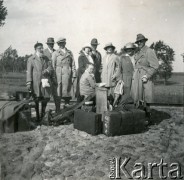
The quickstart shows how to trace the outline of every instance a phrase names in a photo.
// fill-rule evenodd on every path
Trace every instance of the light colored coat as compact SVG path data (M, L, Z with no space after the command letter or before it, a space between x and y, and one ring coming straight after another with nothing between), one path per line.
M102 70L101 79L103 83L106 83L106 87L115 87L118 80L119 80L120 72L120 66L119 57L117 55L113 54L107 54L103 57L102 62ZM112 76L115 76L115 78L112 82Z
M96 84L94 74L88 74L90 73L86 70L82 75L80 81L80 95L88 96L94 94L95 92L95 82Z
M145 45L142 49L135 54L135 69L133 77L131 92L131 94L135 104L139 102L139 101L143 101L147 103L152 103L153 101L153 86L152 77L154 73L155 73L159 66L158 60L154 51L148 47L146 46ZM145 75L148 77L148 82L144 83L142 81L142 76Z
M31 82L33 90L33 94L37 97L44 97L49 98L50 96L50 87L43 88L42 85L41 80L43 77L43 71L47 69L48 70L48 74L47 77L49 81L49 84L51 84L51 77L50 79L52 72L53 74L53 69L51 63L47 57L45 56L41 57L43 58L41 59L35 54L28 59L27 66L27 78L26 82L28 83Z
M52 64L54 69L56 73L57 83L58 84L57 91L57 95L61 97L71 97L72 78L72 77L76 77L76 70L75 63L72 52L69 50L67 48L65 53L60 49L59 49L54 52L53 51L52 58Z

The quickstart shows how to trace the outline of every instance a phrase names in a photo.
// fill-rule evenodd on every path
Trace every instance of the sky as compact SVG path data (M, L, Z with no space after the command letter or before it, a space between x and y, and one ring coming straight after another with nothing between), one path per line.
M149 46L154 42L161 40L175 50L175 61L173 64L173 68L175 72L184 72L184 63L181 55L184 51L184 0L102 0L18 0L4 0L4 6L7 6L8 14L4 26L0 28L0 54L11 45L14 48L18 50L18 55L22 56L34 53L34 44L38 41L43 43L45 48L47 47L45 43L48 37L54 37L55 41L60 37L65 37L67 41L67 48L73 52L76 62L80 51L84 45L89 44L92 38L97 38L100 44L97 49L104 55L104 46L109 42L113 42L118 52L127 42L135 42L137 34L141 33L148 39L147 44ZM55 50L59 47L55 44Z

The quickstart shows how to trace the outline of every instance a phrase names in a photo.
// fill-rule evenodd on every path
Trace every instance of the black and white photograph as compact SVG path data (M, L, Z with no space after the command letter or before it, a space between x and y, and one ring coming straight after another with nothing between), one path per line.
M0 180L75 180L146 179L161 180L184 179L184 19L184 0L58 0L0 0Z

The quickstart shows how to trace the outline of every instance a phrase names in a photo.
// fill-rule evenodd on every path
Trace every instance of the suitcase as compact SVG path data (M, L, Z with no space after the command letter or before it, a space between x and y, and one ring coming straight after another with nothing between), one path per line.
M145 130L146 126L146 119L145 112L141 110L137 109L130 109L132 110L124 111L118 111L120 112L114 111L108 111L104 112L102 120L103 122L103 134L107 135L108 136L114 136L132 134L139 133Z
M29 131L30 129L31 114L31 108L28 109L24 110L23 110L19 112L18 113L18 131Z
M78 109L74 111L74 128L79 130L84 131L89 134L93 135L97 135L102 133L102 126L101 115L99 114L97 114L93 112L86 112L80 109Z

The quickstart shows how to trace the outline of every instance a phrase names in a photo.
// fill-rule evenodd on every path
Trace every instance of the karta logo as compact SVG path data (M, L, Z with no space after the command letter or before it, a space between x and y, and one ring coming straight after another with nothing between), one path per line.
M128 169L127 170L127 166L130 161L131 158L130 157L123 159L120 158L122 157L114 157L110 159L109 158L110 166L110 171L109 178L112 179L124 179L125 176L128 179L151 179L155 178L160 179L168 179L166 178L174 179L183 179L183 176L181 172L181 167L179 163L174 163L168 164L163 161L163 159L159 160L161 161L157 163L154 163L148 162L146 166L142 163L140 163L136 162L130 170L130 165ZM158 177L153 177L153 169L158 171ZM164 174L165 171L163 170L167 170L167 173Z

